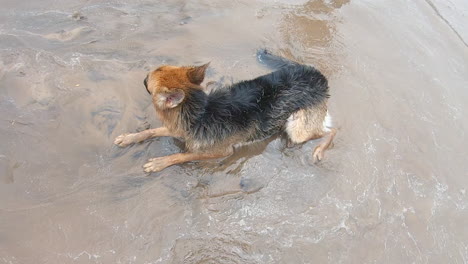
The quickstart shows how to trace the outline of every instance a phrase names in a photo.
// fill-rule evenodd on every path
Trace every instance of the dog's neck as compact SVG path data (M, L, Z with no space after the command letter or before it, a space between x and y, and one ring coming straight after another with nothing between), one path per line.
M187 91L186 90L185 99L181 104L174 108L168 109L156 109L158 116L163 123L169 130L175 134L187 136L193 126L198 120L201 114L205 113L205 107L207 103L208 95L204 91L196 89L191 89Z

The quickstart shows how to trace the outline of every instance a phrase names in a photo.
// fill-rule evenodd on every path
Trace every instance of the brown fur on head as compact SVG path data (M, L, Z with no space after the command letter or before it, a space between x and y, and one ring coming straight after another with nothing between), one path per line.
M186 67L168 66L162 66L149 73L144 83L149 93L152 95L154 104L157 110L162 111L175 108L181 104L186 98L190 89L203 89L200 85L204 81L205 72L210 63L208 63L201 66Z

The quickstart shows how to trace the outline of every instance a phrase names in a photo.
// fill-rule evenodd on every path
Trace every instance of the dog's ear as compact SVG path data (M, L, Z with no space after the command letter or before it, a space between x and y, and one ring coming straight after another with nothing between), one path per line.
M183 90L179 89L175 89L169 93L166 97L166 107L169 108L173 108L180 104L184 99L185 98L185 94Z
M184 100L185 96L185 94L183 90L179 89L172 89L170 92L166 93L161 93L157 95L157 102L160 107L168 109L169 108L173 108L177 106Z
M191 83L199 85L203 82L205 76L205 72L208 67L210 63L209 61L208 63L207 63L203 65L189 68L189 69L187 72L188 79L189 79Z

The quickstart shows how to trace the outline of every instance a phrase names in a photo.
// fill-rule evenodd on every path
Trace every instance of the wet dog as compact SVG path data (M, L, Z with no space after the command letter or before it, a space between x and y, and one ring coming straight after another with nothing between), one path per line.
M284 131L292 143L298 144L314 139L323 138L311 155L315 161L323 160L324 152L330 145L337 130L332 128L327 109L327 101L329 97L327 79L317 70L310 66L300 64L272 54L265 49L257 53L259 61L274 69L272 73L247 81L243 81L205 93L202 84L208 64L195 67L162 66L149 73L143 83L151 96L157 114L164 126L131 134L124 134L117 137L114 143L119 146L124 147L150 138L167 136L182 138L186 143L187 152L150 159L144 166L145 172L158 172L170 166L187 162L227 157L233 153L234 146L268 138Z

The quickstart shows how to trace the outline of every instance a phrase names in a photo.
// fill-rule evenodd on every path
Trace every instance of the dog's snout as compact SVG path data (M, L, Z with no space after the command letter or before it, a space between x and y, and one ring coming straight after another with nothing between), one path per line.
M146 89L149 94L151 94L148 88L148 83L147 85L148 77L147 75L146 78L144 80L144 82L143 82Z

